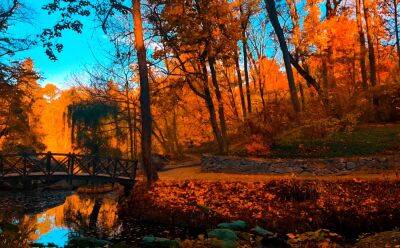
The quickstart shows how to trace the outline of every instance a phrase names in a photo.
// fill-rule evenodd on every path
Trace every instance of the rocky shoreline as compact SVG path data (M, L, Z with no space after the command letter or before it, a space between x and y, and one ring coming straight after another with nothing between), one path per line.
M357 171L367 170L372 171L380 171L399 168L400 162L400 155L389 155L362 157L338 158L304 159L269 159L245 158L230 156L225 156L203 155L201 159L201 170L204 172L218 172L231 173L254 174L298 174L307 173L316 175L345 174Z

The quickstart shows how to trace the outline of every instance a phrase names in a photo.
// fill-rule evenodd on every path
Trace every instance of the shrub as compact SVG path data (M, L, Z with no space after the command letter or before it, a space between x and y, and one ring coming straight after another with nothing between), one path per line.
M375 117L377 121L386 122L393 122L400 121L400 84L393 84L383 85L377 86L372 92L374 99L375 103L374 108L375 106Z
M248 143L246 144L245 145L247 155L254 156L263 156L268 155L268 154L270 150L269 146L264 140L262 136L258 135L252 135Z

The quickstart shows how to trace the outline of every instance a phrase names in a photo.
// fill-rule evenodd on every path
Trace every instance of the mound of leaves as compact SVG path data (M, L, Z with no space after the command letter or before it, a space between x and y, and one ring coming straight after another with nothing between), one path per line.
M400 179L392 180L379 179L366 181L358 180L334 181L275 180L267 182L220 182L198 181L159 181L148 190L144 185L137 185L130 199L121 209L120 215L138 220L149 221L175 226L182 226L199 230L204 230L220 223L240 219L254 226L257 225L272 231L280 233L299 233L321 229L329 229L348 238L355 238L361 233L389 230L400 226Z

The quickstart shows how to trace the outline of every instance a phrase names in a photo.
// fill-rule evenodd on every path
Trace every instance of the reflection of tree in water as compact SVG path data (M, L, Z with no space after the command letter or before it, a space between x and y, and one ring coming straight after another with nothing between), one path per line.
M92 195L88 196L75 194L66 198L64 204L45 210L37 214L27 215L23 211L11 206L0 209L0 247L20 247L22 248L29 247L28 242L39 240L40 237L50 232L55 228L68 228L73 232L70 236L79 235L92 237L105 238L105 239L115 237L119 234L120 229L117 220L117 201L108 195Z
M30 247L28 244L29 238L35 231L36 227L36 223L34 219L27 216L22 215L16 211L0 211L0 229L1 227L0 236L0 247L14 247L25 248Z
M116 217L117 209L116 202L112 199L100 197L89 198L82 196L74 195L68 198L64 206L64 221L67 226L75 231L79 235L93 235L102 237L113 236L118 224Z

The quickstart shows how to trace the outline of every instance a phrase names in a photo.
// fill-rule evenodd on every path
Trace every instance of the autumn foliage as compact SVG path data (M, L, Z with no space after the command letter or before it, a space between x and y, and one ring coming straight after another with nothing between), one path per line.
M342 181L288 180L275 180L267 182L225 182L195 181L160 181L147 191L140 185L136 186L129 202L121 211L124 216L157 223L190 227L194 230L201 230L213 227L223 221L244 220L253 225L259 225L269 230L281 233L298 233L326 228L354 239L359 233L395 228L400 220L400 185L399 180L380 179L368 181L354 179Z

